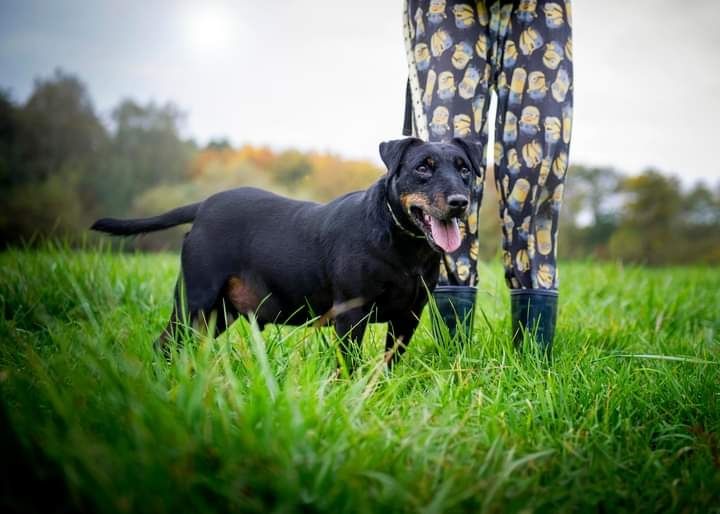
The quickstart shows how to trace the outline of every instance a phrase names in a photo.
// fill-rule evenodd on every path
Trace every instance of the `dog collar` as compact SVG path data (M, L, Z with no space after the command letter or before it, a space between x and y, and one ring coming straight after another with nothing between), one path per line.
M386 205L396 226L404 233L415 238L421 239L425 239L425 235L419 235L412 232L402 225L396 216L390 204L386 200Z

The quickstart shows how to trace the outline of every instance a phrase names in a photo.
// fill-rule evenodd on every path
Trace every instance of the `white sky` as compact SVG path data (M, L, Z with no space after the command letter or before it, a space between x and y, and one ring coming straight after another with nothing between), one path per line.
M50 75L56 66L77 74L87 83L98 110L106 116L121 98L175 102L188 113L186 132L202 143L213 137L228 137L234 144L249 143L332 151L347 156L377 160L378 141L400 136L406 69L401 20L401 0L228 1L224 2L122 1L76 1L0 0L0 87L9 88L16 99L24 100L31 90L34 77ZM575 119L571 160L590 165L612 165L633 174L650 165L679 175L688 183L699 178L716 182L720 176L718 126L720 115L720 0L578 0L574 1Z

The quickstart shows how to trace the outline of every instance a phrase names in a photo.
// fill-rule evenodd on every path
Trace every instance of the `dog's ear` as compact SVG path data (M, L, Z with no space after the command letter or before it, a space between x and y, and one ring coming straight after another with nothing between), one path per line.
M388 170L388 176L391 176L398 172L403 157L408 148L414 144L422 143L422 140L414 137L406 138L405 139L393 140L380 143L379 148L379 152L382 159Z
M454 138L451 142L462 149L469 159L474 171L477 176L482 178L484 175L484 167L482 164L482 147L480 141L458 138Z

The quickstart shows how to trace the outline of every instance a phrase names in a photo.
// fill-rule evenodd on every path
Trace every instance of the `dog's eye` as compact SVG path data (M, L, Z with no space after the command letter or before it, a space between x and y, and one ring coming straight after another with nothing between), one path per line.
M422 175L424 175L429 176L431 173L430 169L426 166L425 165L421 165L416 168L416 172Z
M470 175L470 171L467 167L463 166L464 167L461 167L459 171L460 173L463 177L466 177Z

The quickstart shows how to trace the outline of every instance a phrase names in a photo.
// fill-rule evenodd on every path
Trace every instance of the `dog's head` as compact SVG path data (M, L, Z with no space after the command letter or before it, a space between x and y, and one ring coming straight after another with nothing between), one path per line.
M458 221L466 219L469 213L472 187L476 180L482 180L479 146L458 138L446 143L427 143L415 138L408 138L380 143L380 154L388 169L387 182L387 191L392 204L399 206L401 223L424 235L430 246L437 251L453 252L460 246L461 238Z

